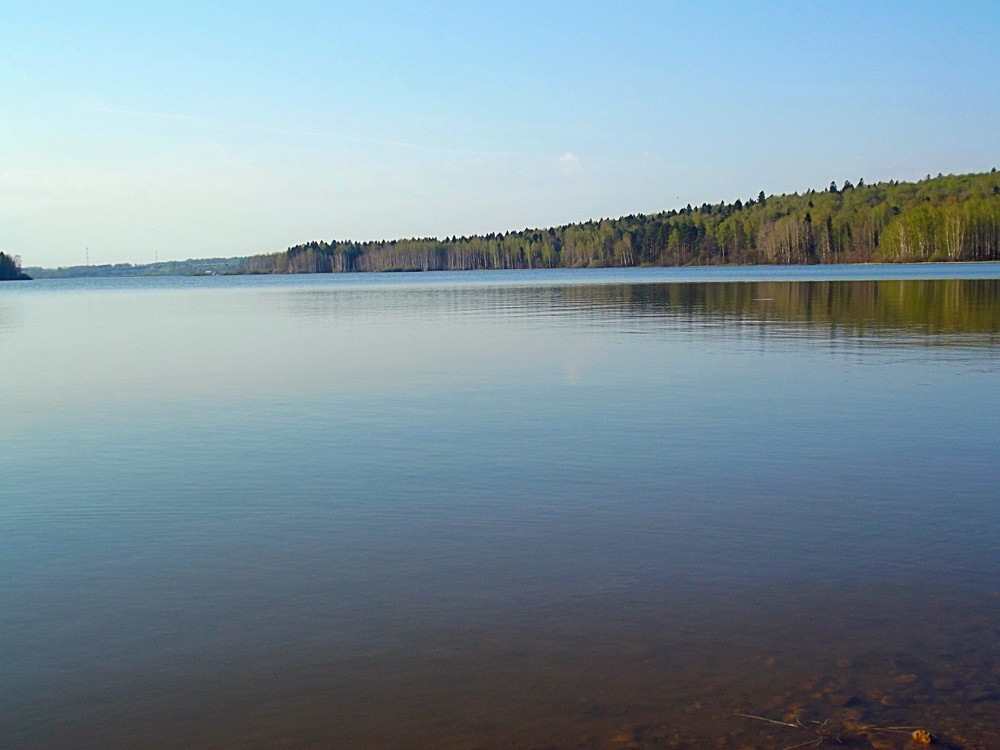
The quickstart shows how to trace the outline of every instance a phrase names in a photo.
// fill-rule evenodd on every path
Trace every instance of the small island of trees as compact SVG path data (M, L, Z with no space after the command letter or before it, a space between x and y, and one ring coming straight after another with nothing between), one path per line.
M21 260L19 256L12 256L0 251L0 281L13 280L30 280L30 277L25 274L21 271Z

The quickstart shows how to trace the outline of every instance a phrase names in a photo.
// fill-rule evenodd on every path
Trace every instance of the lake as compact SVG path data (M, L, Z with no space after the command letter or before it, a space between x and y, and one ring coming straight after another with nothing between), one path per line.
M0 746L15 748L763 748L839 739L844 747L904 747L913 728L925 728L953 748L1000 747L1000 265L955 265L551 271L40 281L0 286L0 686Z

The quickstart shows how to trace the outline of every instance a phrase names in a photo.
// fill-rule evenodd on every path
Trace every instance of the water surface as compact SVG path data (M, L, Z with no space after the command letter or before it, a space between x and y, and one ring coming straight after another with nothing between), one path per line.
M736 715L835 722L847 746L906 737L872 727L925 725L955 747L1000 745L1000 526L997 410L1000 393L1000 267L942 266L457 273L247 278L42 281L0 288L0 470L0 685L0 745L15 747L402 747L419 748L791 746L815 734Z

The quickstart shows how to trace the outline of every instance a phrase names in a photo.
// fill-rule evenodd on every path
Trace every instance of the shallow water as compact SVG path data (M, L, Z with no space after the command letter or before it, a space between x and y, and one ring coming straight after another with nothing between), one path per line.
M925 726L953 747L1000 747L1000 430L1000 266L979 266L411 274L248 278L43 281L0 287L0 471L0 747L201 747L785 747L834 731L846 746L905 740L906 734L872 727ZM796 729L736 714L804 722Z

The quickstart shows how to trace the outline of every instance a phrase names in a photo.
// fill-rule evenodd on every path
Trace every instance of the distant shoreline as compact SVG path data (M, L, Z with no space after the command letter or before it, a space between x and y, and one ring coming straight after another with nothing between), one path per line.
M140 264L87 265L54 269L26 268L37 278L55 278L176 275L284 274L586 268L835 265L877 263L967 262L1000 261L1000 174L992 172L931 177L912 183L889 181L867 186L862 180L799 193L766 196L763 190L754 198L673 209L649 215L638 214L553 227L517 230L469 236L433 237L369 241L319 240L293 246L284 251L241 257L198 259Z
M105 278L147 278L237 276L300 275L356 275L436 272L441 273L461 273L467 271L535 271L558 270L568 271L640 269L687 269L794 268L846 266L894 266L915 265L980 266L1000 263L1000 260L964 261L865 261L850 263L772 264L691 264L684 266L651 265L631 266L608 266L561 268L483 269L437 269L403 268L374 271L292 272L269 274L230 270L204 271L205 261L192 261L198 265L189 269L183 268L174 272L165 272L152 265L119 264L102 266L61 267L53 269L38 267L28 267L32 275L24 274L22 280ZM190 261L178 261L174 265L183 267Z

